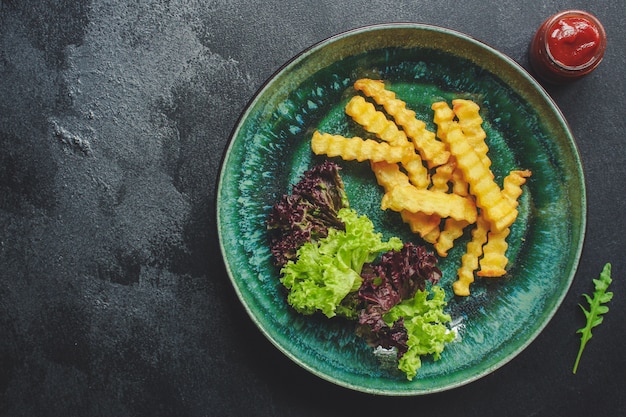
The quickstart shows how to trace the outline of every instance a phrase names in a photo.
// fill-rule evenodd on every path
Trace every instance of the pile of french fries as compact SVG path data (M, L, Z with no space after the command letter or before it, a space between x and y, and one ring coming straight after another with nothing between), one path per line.
M315 131L310 144L315 154L341 158L345 160L369 161L378 183L384 190L380 208L396 211L411 230L433 245L439 256L445 257L466 228L471 227L471 238L462 257L457 279L453 284L453 292L459 296L468 296L476 275L483 277L500 277L506 273L508 245L506 241L511 226L518 216L518 199L522 192L522 186L531 175L529 170L513 170L504 178L502 189L494 180L479 106L471 100L459 99L452 100L452 107L445 101L433 103L432 108L436 132L429 131L425 123L380 80L358 79L353 86L360 93L352 96L345 109L346 113L375 138L348 137Z

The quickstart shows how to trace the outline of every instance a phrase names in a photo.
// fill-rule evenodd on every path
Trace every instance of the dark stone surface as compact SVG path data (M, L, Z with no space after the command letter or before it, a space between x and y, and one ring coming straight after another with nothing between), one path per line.
M582 1L470 2L382 1L304 2L200 1L0 0L0 416L322 416L414 414L433 409L436 416L611 416L626 415L626 400L622 393L626 362L623 352L625 317L624 250L626 153L624 143L626 6L622 0L611 0L592 6ZM570 293L545 331L519 357L487 377L453 391L420 398L377 398L335 387L302 370L277 351L252 324L237 299L224 270L217 246L213 202L220 158L239 113L265 79L300 50L338 32L371 23L410 21L441 25L470 34L504 52L527 68L527 44L544 17L564 8L583 8L595 13L606 26L610 48L598 71L572 86L548 88L571 125L584 162L588 189L588 232L580 267ZM613 263L615 296L605 321L588 344L578 375L570 374L579 339L575 332L585 322L577 305L606 261Z

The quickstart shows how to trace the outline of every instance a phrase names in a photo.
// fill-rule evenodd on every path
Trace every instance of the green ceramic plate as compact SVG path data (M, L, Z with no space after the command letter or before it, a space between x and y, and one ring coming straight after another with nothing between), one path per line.
M569 288L579 261L585 230L586 205L583 172L574 139L561 113L542 88L514 61L486 45L457 32L431 26L411 24L393 24L368 27L337 35L308 49L292 60L267 82L247 107L234 131L223 160L217 191L217 225L225 266L241 302L262 333L289 358L319 377L354 390L385 395L417 395L450 389L474 381L510 361L537 337L556 311ZM439 261L445 277L440 281L449 296L448 308L461 338L447 347L439 361L426 359L416 378L410 382L401 374L381 366L371 349L354 334L354 325L341 319L299 315L288 306L269 253L265 222L270 208L307 169L322 160L310 152L310 139L313 129L349 135L360 133L344 114L343 106L353 93L352 82L361 77L382 79L425 121L432 120L431 102L459 97L473 99L480 104L497 183L512 169L531 169L533 174L524 189L519 208L520 214L508 237L510 262L506 276L498 279L476 279L470 297L456 298L451 289L468 236L462 237L448 256ZM421 243L418 237L411 234L396 213L379 210L381 193L367 163L339 161L352 208L369 216L383 234Z

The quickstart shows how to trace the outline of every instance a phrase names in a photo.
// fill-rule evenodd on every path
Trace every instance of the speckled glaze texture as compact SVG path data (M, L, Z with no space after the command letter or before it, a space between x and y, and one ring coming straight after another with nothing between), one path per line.
M584 239L586 208L584 179L578 152L564 119L542 88L513 61L489 47L459 33L430 26L399 24L369 27L338 35L305 51L283 67L256 95L242 116L224 156L217 192L217 217L222 256L236 292L256 325L278 349L309 371L336 384L364 392L387 395L416 395L451 389L480 378L514 358L540 333L558 308L573 279ZM451 288L469 235L462 236L447 258L440 258L449 311L460 337L448 346L439 362L426 359L416 378L410 382L400 373L381 367L371 350L354 334L354 325L346 320L298 315L287 305L277 269L271 263L265 224L270 206L289 190L305 170L322 159L311 153L309 140L314 129L350 135L359 132L343 112L344 103L353 94L352 83L362 77L382 79L433 129L431 105L434 101L468 97L480 104L496 181L500 184L510 169L529 169L534 173L524 188L519 207L520 214L508 237L510 262L506 276L496 279L477 279L468 298L454 297ZM352 208L369 216L382 234L420 243L419 237L409 232L396 213L379 210L382 193L366 163L339 161Z

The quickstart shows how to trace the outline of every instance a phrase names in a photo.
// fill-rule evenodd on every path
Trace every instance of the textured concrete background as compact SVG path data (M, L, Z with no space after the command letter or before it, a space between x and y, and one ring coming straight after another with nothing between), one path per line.
M553 1L365 1L134 0L123 1L83 0L0 0L0 416L314 416L377 415L401 411L401 416L434 409L437 416L519 416L624 415L624 296L625 198L626 153L624 147L626 4L621 0L603 2ZM589 205L588 236L578 274L569 295L549 327L526 351L496 373L458 390L426 397L394 399L370 397L333 386L299 369L269 344L246 316L224 272L216 240L213 199L220 158L238 116L263 81L300 50L335 33L371 23L406 21L436 24L465 32L499 49L527 67L526 48L536 28L546 16L564 8L582 8L594 12L606 26L610 45L604 62L595 73L572 87L549 88L576 135L587 175ZM616 296L604 324L595 331L577 376L571 376L571 366L579 345L575 330L584 322L577 305L606 261L613 262Z

